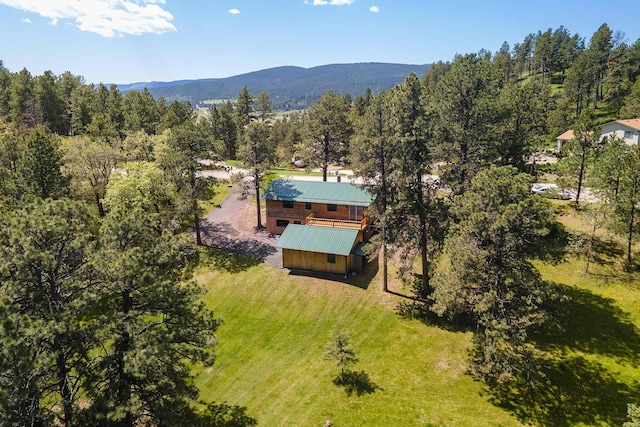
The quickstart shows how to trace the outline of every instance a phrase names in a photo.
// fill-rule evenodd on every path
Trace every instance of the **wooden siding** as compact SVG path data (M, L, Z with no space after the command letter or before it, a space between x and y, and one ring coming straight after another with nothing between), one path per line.
M265 204L267 216L267 232L273 234L282 234L285 227L276 225L278 220L284 220L293 225L297 220L301 224L306 224L307 217L312 213L319 219L338 220L348 220L363 221L366 217L366 208L364 215L359 215L355 218L350 218L349 205L336 205L336 211L328 211L327 204L315 203L311 203L311 209L306 208L307 203L303 202L293 202L293 208L285 208L282 201L270 200L266 200Z
M304 202L293 202L293 208L283 208L283 201L270 200L266 200L265 207L266 205L267 219L267 232L273 234L282 234L285 227L281 227L277 226L277 220L286 220L292 224L298 221L302 224L305 224L305 219L312 211L306 209Z
M327 263L327 254L289 249L283 249L282 253L283 265L284 268L323 272L344 275L348 274L349 268L352 264L351 259L353 255L346 256L336 255L335 257L336 263Z

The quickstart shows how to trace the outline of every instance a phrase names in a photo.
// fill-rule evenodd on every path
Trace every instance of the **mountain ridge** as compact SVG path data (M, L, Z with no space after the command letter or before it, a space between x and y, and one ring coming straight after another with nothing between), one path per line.
M141 91L146 87L155 98L163 97L169 101L188 101L196 106L206 100L235 99L245 85L255 98L262 91L269 93L274 108L288 110L308 107L329 90L339 93L353 96L362 95L368 88L375 94L402 82L412 71L420 76L429 68L431 64L404 64L369 62L368 63L330 64L307 68L295 66L282 66L259 70L224 78L187 79L168 82L156 81L117 85L122 93L132 90Z

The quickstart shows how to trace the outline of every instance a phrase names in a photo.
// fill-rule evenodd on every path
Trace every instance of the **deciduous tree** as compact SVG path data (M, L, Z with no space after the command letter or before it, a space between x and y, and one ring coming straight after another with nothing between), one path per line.
M65 163L72 173L74 189L78 195L87 197L95 203L100 217L104 216L103 198L105 197L107 185L111 176L116 170L123 160L119 150L104 142L94 140L88 137L75 137L67 148L65 156Z

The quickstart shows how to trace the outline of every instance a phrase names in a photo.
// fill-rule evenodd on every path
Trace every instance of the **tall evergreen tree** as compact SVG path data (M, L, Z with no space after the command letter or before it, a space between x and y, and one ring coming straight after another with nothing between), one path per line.
M211 120L214 140L222 141L224 149L224 158L229 159L235 159L236 157L238 138L239 133L235 119L235 111L231 102L227 101L217 108L212 107L212 111Z
M0 207L5 207L16 204L27 190L22 167L23 153L25 150L25 141L17 135L9 133L0 136Z
M575 119L579 117L584 109L588 107L590 96L593 86L593 79L590 71L590 67L588 55L583 52L578 55L574 63L567 73L564 83L565 95L575 107Z
M393 200L390 204L391 212L386 216L394 222L389 224L389 231L392 240L405 251L403 259L407 261L404 276L410 278L415 250L420 254L422 273L420 283L416 286L419 296L424 297L429 291L430 265L429 246L431 222L427 216L438 210L434 209L435 183L428 178L432 164L433 137L430 133L432 125L425 109L425 101L423 97L421 84L416 75L412 72L403 82L390 91L391 115L390 126L392 141L392 153L389 179L390 191L393 195Z
M275 164L276 156L276 152L274 142L271 136L269 126L262 122L253 122L246 127L244 134L244 140L239 151L239 158L249 170L249 173L253 179L253 187L256 200L257 218L256 230L262 229L261 214L260 191L266 173Z
M437 115L437 138L441 141L440 156L448 165L444 171L442 178L455 194L461 194L470 185L470 181L479 169L495 162L499 157L497 137L492 131L492 126L499 118L495 114L498 95L496 77L488 59L478 54L457 56L450 69L439 82L431 102Z
M65 102L56 83L56 76L50 71L45 71L43 75L36 78L34 91L39 117L39 123L48 127L53 133L64 134L64 121L66 110Z
M92 88L86 85L77 85L72 91L70 99L70 135L81 135L86 133L87 128L93 119L94 113L95 103L94 101L95 93Z
M25 67L11 78L11 83L10 94L11 94L9 103L11 118L12 122L19 126L33 127L36 123L35 111L34 84L33 78L30 72Z
M156 159L160 166L175 184L179 192L186 194L190 203L195 232L198 246L202 244L200 229L200 215L198 203L198 197L209 184L207 180L198 176L199 164L200 159L210 159L215 157L214 146L210 131L205 123L191 120L181 126L169 131L167 142L158 148Z
M0 59L0 121L9 121L10 113L11 85L11 81L12 77L10 72L4 65L3 61Z
M42 403L44 391L43 383L47 368L51 363L41 344L45 338L37 331L43 331L42 321L32 321L28 315L20 314L17 307L13 306L10 301L1 300L0 305L0 358L0 403L0 426L22 426L35 427L44 426L50 419Z
M96 346L92 309L94 277L89 260L95 240L95 222L84 204L63 199L53 201L49 199L28 206L3 221L0 237L0 291L8 300L15 313L19 313L21 318L15 318L15 327L20 327L21 340L34 346L26 359L10 368L13 375L24 381L29 378L36 383L28 384L21 405L51 405L49 410L66 426L76 425L76 416L80 411L78 404L82 397L82 382L88 373L93 350ZM39 403L28 401L41 395ZM40 411L33 410L33 415L40 417ZM22 345L14 341L11 346ZM11 340L11 336L2 338Z
M272 103L268 93L269 92L263 91L258 96L256 103L256 111L261 122L266 122L272 112Z
M593 79L594 97L594 108L598 109L598 104L601 100L603 96L602 89L602 83L606 74L609 56L613 47L612 38L612 31L605 22L593 35L586 53Z
M530 194L532 178L509 166L484 169L474 178L468 191L454 198L453 212L457 221L445 244L445 258L441 263L434 278L433 309L437 314L452 318L460 316L471 320L475 328L473 357L474 371L489 383L501 383L532 369L525 356L528 351L527 336L529 329L544 321L546 314L543 307L548 292L537 270L531 266L527 258L530 248L536 244L552 223L553 212L547 201Z
M351 124L348 117L348 107L345 103L343 97L332 91L327 91L308 111L304 123L304 131L306 143L305 150L306 154L305 158L309 163L322 169L323 181L327 181L327 173L330 164L341 160L346 153L351 132Z
M125 426L134 427L144 422L156 425L181 425L189 422L193 400L198 396L187 363L213 363L212 347L215 342L214 332L220 323L198 300L198 287L193 283L182 283L189 278L184 269L186 253L191 251L187 240L169 231L155 228L156 214L124 199L120 204L112 206L102 225L99 271L103 282L100 291L104 303L101 315L101 339L109 341L111 345L105 346L95 367L96 377L87 391L92 400L90 410L94 424L109 426Z
M39 126L28 134L25 154L22 163L22 173L25 179L25 183L33 195L43 199L60 197L68 193L69 176L63 174L62 170L63 160L57 136L51 134L47 127Z
M563 147L564 157L562 166L563 172L562 182L564 187L573 187L575 183L576 193L575 207L578 209L584 180L587 173L588 160L602 146L600 126L595 125L594 116L594 111L591 109L583 111L573 128L574 138Z
M383 263L383 290L388 292L388 250L387 246L388 240L387 226L388 220L389 178L391 158L393 151L391 133L391 110L387 101L388 95L385 91L373 97L355 123L355 136L352 142L349 157L349 162L356 176L363 178L366 187L374 196L374 200L370 214L378 218L382 228L380 234ZM376 237L373 237L375 243Z
M537 80L516 84L511 84L504 87L500 94L500 106L503 110L504 119L500 125L494 128L497 135L500 139L500 156L499 163L503 165L512 165L523 171L531 155L540 149L546 138L548 131L547 121L548 117L548 105L551 101L549 85Z

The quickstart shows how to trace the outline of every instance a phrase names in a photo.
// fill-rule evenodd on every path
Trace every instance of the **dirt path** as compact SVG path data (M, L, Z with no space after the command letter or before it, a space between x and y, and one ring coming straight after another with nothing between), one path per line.
M230 252L247 255L257 260L266 262L275 267L281 268L282 264L281 257L281 251L275 247L277 238L267 233L264 229L257 231L255 227L257 221L255 204L250 203L250 197L243 200L232 190L219 207L211 211L205 219L201 221L202 238L205 245Z

